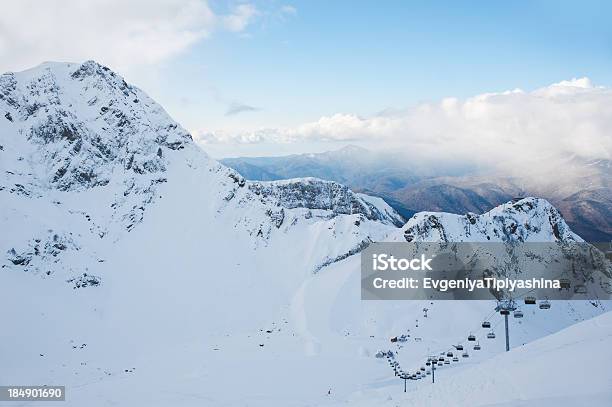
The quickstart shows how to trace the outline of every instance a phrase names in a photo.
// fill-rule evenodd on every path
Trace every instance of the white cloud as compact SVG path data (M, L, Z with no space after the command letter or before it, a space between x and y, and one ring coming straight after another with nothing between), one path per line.
M294 16L295 15L297 15L297 10L294 6L290 5L283 5L282 7L281 5L280 11L282 14Z
M233 143L337 141L356 142L375 147L380 146L409 154L412 159L434 163L469 162L505 170L520 171L527 174L537 168L541 174L553 172L571 157L585 160L612 159L612 89L593 86L587 78L565 81L527 93L519 89L507 92L482 94L463 100L447 98L435 103L422 104L403 111L390 110L372 117L362 117L352 114L337 114L292 128L256 130L239 134L223 132L206 133L204 143Z
M82 61L90 58L119 70L139 65L155 63L180 53L198 41L221 29L237 32L245 29L256 13L255 8L247 3L239 6L228 16L217 16L210 8L205 0L45 0L17 0L3 4L0 14L0 72L25 69L46 60Z
M240 32L244 30L247 26L259 13L255 7L251 4L240 4L234 8L231 14L227 16L223 17L223 24L226 29L233 32Z

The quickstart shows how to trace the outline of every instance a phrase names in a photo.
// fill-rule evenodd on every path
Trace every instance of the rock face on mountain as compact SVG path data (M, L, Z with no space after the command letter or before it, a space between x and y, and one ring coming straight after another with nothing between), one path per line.
M530 197L508 202L481 215L470 213L463 215L435 212L421 212L413 216L402 228L402 233L404 241L459 242L550 242L558 241L571 242L583 242L581 238L570 230L559 212L547 200Z
M4 129L19 134L22 143L27 140L32 159L37 159L44 172L38 175L39 185L66 191L106 185L111 181L112 171L117 166L125 169L126 175L163 173L168 162L164 157L164 151L181 149L192 139L188 133L169 118L162 108L140 90L127 84L122 78L107 68L89 60L81 65L46 63L34 69L17 74L9 73L0 76L0 109L6 121Z
M313 178L305 178L303 179L294 179L283 181L276 181L264 183L260 182L249 182L248 188L257 195L261 196L262 201L289 209L302 208L331 211L335 214L361 214L367 219L386 223L390 222L398 227L403 225L404 220L399 216L379 198L369 197L365 195L355 193L345 186L331 181L325 181Z

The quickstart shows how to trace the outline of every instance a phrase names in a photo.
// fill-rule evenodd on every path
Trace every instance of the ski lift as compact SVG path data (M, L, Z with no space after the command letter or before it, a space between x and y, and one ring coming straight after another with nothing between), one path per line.
M476 341L476 339L475 335L471 334L470 334L467 339L469 341Z
M428 371L427 370L426 375L430 375L431 373L432 372Z
M473 349L477 351L480 350L481 350L481 347L478 342L474 347Z
M457 348L455 349L460 351L463 350L463 345L459 344L453 347Z
M443 362L439 362L438 361L437 366L441 366L439 367L443 366Z
M574 293L579 294L586 294L587 292L586 286L584 285L576 285L576 287L574 289Z
M524 302L527 305L532 305L536 304L536 298L532 296L527 296L529 297L525 297Z
M420 369L421 371L425 371L426 370L425 367L421 367Z
M551 305L549 301L547 300L543 300L545 301L540 302L539 307L540 309L547 310L551 308Z
M449 357L453 357L453 353L449 351L450 352L447 352L446 356Z
M489 328L491 327L491 323L488 321L484 321L482 324L482 328Z
M500 315L504 315L505 316L510 314L510 311L508 309L502 308L500 311Z
M467 351L463 353L462 356L463 358L467 358L469 357L469 353L468 355Z
M560 286L560 290L563 289L569 290L571 286L571 283L569 279L561 279L559 280Z
M523 318L523 312L520 310L515 310L514 313L514 318Z
M452 358L453 362L458 362L459 360L460 359L456 356Z
M444 364L450 364L450 361L449 360L445 360Z
M495 339L496 337L495 333L493 332L495 331L491 331L487 334L487 338L490 339Z
M438 360L442 362L445 360L444 357L439 357Z
M426 363L426 366L430 366L431 364L430 360L429 362L428 360Z

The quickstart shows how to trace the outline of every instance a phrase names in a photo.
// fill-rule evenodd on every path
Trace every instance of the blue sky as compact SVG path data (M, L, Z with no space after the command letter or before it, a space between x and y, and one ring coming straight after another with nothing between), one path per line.
M6 5L0 15L0 71L24 69L46 60L81 61L92 58L118 71L161 103L178 122L197 135L211 135L205 148L215 156L324 150L351 140L351 129L373 126L358 120L421 106L425 102L439 103L448 96L464 101L475 95L519 88L529 92L567 79L587 77L594 86L612 87L612 2L600 1L293 1L259 0L247 1L193 0L102 0L85 6L78 0L64 0L57 2L13 2ZM347 127L339 138L319 134L339 125ZM286 135L318 133L300 140ZM316 131L308 123L318 123Z
M419 102L454 96L462 98L481 93L520 88L529 90L574 77L588 76L596 85L610 85L612 81L612 40L611 7L604 2L547 2L537 1L495 2L487 1L463 3L418 1L410 2L330 2L307 1L291 3L297 14L280 17L260 16L241 34L222 32L200 42L179 57L163 65L163 76L180 77L155 90L159 99L171 105L170 109L188 128L235 129L262 126L290 126L340 112L368 115L390 108L404 108ZM232 101L259 109L232 115L224 115ZM263 12L273 13L280 3L254 3ZM223 9L223 4L211 3L213 10Z

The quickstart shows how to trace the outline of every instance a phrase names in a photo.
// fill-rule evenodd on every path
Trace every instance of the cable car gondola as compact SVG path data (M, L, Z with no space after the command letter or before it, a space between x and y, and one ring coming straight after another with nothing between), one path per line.
M571 286L571 283L569 279L561 279L559 280L560 286L560 290L565 289L565 290L569 290Z
M540 301L539 308L543 310L547 310L551 308L551 305L549 301L547 300L545 300L541 302Z
M475 335L471 334L470 334L467 339L469 341L476 341L476 339Z
M450 361L449 360L445 360L444 364L450 364Z
M488 339L495 339L496 337L495 333L492 331L488 333L487 336Z
M474 347L473 349L477 351L480 350L481 350L481 347L478 342Z
M587 293L587 289L585 285L576 285L576 287L574 289L574 293L579 294L585 294Z
M453 347L457 348L455 349L460 351L463 350L463 345L459 344Z
M536 304L536 298L532 296L527 296L529 297L525 297L524 302L527 305L532 305Z
M484 321L482 324L482 328L489 328L491 327L491 323L488 321Z
M459 360L460 359L456 356L452 358L453 362L458 362Z
M515 310L514 313L514 318L523 318L523 314L524 315L522 311L520 310Z
M509 315L510 313L511 312L507 309L503 308L500 311L500 315Z
M450 352L447 352L446 356L449 357L453 357L453 353L449 351Z
M462 356L463 358L467 358L469 357L469 353L468 355L467 351L463 353Z

